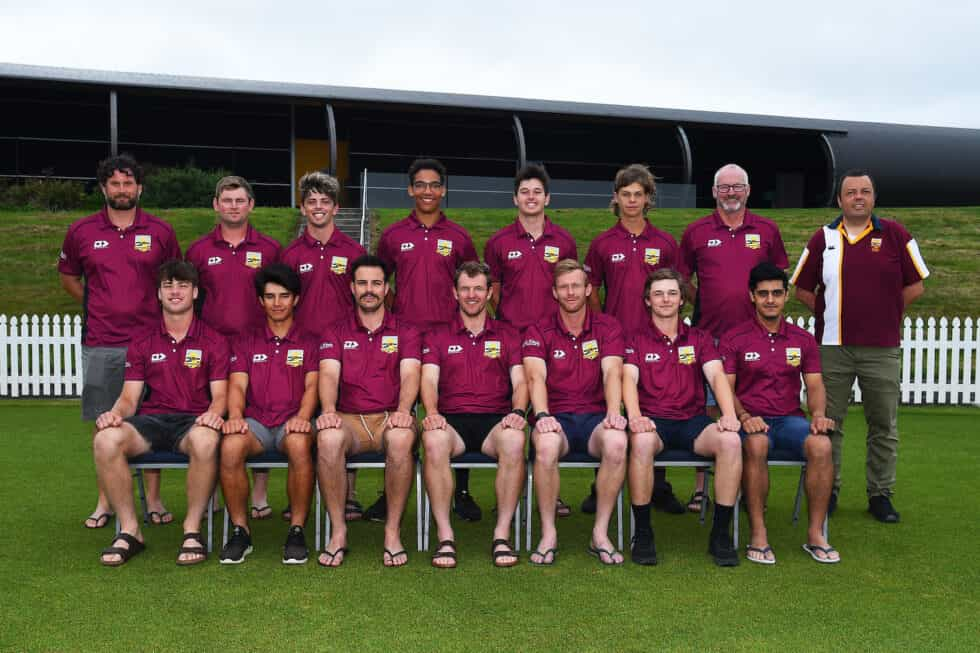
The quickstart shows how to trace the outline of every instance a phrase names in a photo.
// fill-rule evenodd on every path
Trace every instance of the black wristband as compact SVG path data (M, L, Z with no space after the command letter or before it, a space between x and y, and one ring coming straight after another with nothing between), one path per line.
M547 417L551 417L551 414L545 411L540 411L542 412L538 412L535 416L535 419L539 420Z
M513 408L510 412L514 414L516 414L522 417L522 418L526 418L526 410L524 410L520 408Z

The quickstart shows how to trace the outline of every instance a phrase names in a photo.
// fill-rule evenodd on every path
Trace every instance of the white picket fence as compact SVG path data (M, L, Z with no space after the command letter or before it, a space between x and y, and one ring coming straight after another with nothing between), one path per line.
M980 405L980 320L939 317L905 319L902 343L902 402L908 404L967 404ZM78 397L81 392L81 319L80 315L42 316L0 316L0 397ZM815 320L811 317L796 317L787 320L813 332ZM855 383L855 401L861 402L861 391Z

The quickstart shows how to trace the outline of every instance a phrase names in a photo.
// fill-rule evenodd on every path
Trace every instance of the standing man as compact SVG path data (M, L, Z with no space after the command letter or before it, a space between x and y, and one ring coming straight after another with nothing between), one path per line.
M452 322L424 335L421 395L426 414L423 424L424 469L426 486L437 528L439 544L432 560L433 567L447 568L456 567L456 552L449 512L452 489L450 459L466 452L481 452L499 461L496 479L497 517L491 550L494 566L509 567L518 563L518 557L509 541L510 529L524 483L525 465L524 455L526 416L528 397L521 356L520 334L512 326L488 317L487 306L491 293L489 267L479 262L466 262L457 270L454 293L459 305L459 312Z
M642 300L645 283L648 276L657 269L676 267L678 249L676 241L670 234L651 225L646 216L654 203L656 188L654 176L648 168L640 164L633 164L619 170L615 178L611 210L618 219L613 227L599 235L591 242L585 262L594 291L589 297L590 308L596 312L604 312L615 317L627 334L647 326L650 318L648 310ZM683 514L685 509L674 495L663 468L656 468L652 505L656 508L672 514ZM595 513L595 489L593 484L592 492L582 503L582 512ZM598 290L605 286L605 307L601 306Z
M302 287L295 318L309 332L320 333L324 327L333 323L353 310L350 267L352 262L366 253L364 247L342 232L334 221L339 208L340 185L336 178L319 171L305 173L299 182L301 198L300 211L306 222L305 231L282 252L282 261L298 273ZM359 520L363 514L363 508L356 498L355 485L355 474L350 472L345 514L347 520ZM283 513L284 518L291 519L291 512L288 508Z
M207 324L232 341L245 332L264 325L266 320L261 305L255 301L254 278L261 266L277 262L282 247L276 240L261 233L250 224L249 217L255 205L254 193L249 183L240 176L225 176L216 183L213 207L217 216L217 224L211 232L195 241L188 249L186 257L199 272L203 301L201 317ZM255 469L254 473L255 485L252 496L252 519L268 519L272 512L267 500L268 470Z
M681 274L672 269L662 269L653 273L646 282L645 301L650 310L651 320L647 327L631 334L627 348L623 385L623 399L630 427L629 488L636 528L631 551L632 560L637 564L656 565L657 560L649 503L652 491L654 458L664 448L677 448L715 459L715 508L708 550L718 566L736 566L739 560L729 534L741 477L742 457L732 393L710 334L697 328L689 327L679 318L685 292L685 281ZM705 413L705 382L713 389L723 413L717 423Z
M751 270L748 287L756 313L755 319L736 327L725 335L720 348L728 380L735 393L734 403L737 416L742 425L743 455L743 487L751 525L751 539L746 556L749 561L761 564L775 564L775 556L768 542L765 520L765 506L769 490L768 455L771 448L791 451L806 462L806 488L809 518L808 538L804 548L817 562L836 563L841 558L826 539L823 528L833 481L833 469L829 433L835 424L825 416L825 392L821 375L820 356L816 341L809 332L786 322L782 311L789 294L786 272L765 261ZM800 407L801 375L806 387L810 422L806 419Z
M408 555L401 543L400 526L411 484L416 427L412 409L418 395L421 365L420 337L416 329L385 309L388 273L383 260L367 254L354 261L351 267L355 311L328 329L320 345L319 395L322 413L317 419L317 474L332 524L330 540L318 560L321 566L336 567L341 565L347 552L347 527L344 518L344 504L347 491L346 461L349 456L364 452L383 452L385 456L385 494L387 498L383 562L388 568L407 565Z
M156 325L141 330L133 339L126 354L124 387L114 405L98 417L96 425L99 430L94 439L94 454L99 480L119 518L120 532L102 553L101 563L108 566L120 566L145 548L134 506L132 481L127 459L149 452L181 452L189 457L187 480L187 512L183 524L184 535L177 559L177 565L194 565L205 561L208 553L200 534L200 523L215 485L219 439L226 407L227 380L230 354L225 338L194 316L194 302L198 295L198 277L193 265L186 261L173 260L164 264L159 271L158 296L163 310Z
M377 254L395 277L395 286L387 300L387 305L403 320L424 331L447 324L456 316L457 307L453 293L455 272L463 262L480 260L470 236L462 226L447 219L441 209L441 203L446 192L447 175L445 166L436 159L418 159L411 164L408 173L409 183L408 194L414 199L415 208L406 218L389 226L382 234L378 243ZM469 493L469 470L458 470L454 507L459 516L469 521L480 521L483 513ZM383 495L374 506L369 507L367 514L383 520L384 502Z
M105 205L101 211L76 222L69 227L59 258L58 266L62 287L83 307L84 329L82 341L82 420L93 421L111 408L122 391L127 347L133 334L158 322L157 271L163 262L180 257L181 253L173 228L167 223L143 211L138 205L143 186L143 170L131 156L123 154L101 161L96 172L99 186L105 198ZM159 492L159 472L147 474L148 506L153 523L168 523L174 517L163 507ZM88 528L103 528L113 515L104 488L100 485L96 508L83 524Z
M716 201L716 211L688 225L682 237L678 270L689 278L697 277L697 291L692 324L711 334L717 346L722 335L734 326L753 319L754 309L745 292L750 270L761 262L768 261L783 269L788 268L788 259L778 227L774 222L747 210L747 201L751 190L747 172L738 165L731 163L723 166L715 173L712 194ZM695 492L687 507L693 512L700 511L701 502L707 499L704 492L704 472L699 470ZM711 388L707 388L708 414L717 419L718 412Z
M311 423L317 405L317 341L294 320L294 310L300 297L300 278L290 267L284 264L269 264L256 273L254 284L259 303L266 316L266 324L246 332L233 343L228 398L228 419L224 422L220 453L220 482L234 531L219 556L222 564L240 564L252 549L246 502L248 497L248 481L245 464L247 458L271 451L282 451L288 458L287 491L291 508L291 521L283 551L283 564L304 564L308 556L304 527L313 490L314 471L312 457L313 434Z
M601 462L596 480L597 506L589 551L605 565L622 565L623 557L607 536L610 517L626 473L627 423L621 412L624 345L622 331L616 319L589 309L586 300L593 290L583 265L576 260L566 259L555 265L553 294L559 306L553 315L526 329L523 336L522 351L535 417L532 441L535 449L534 476L542 533L539 543L530 560L533 565L552 565L557 557L556 503L560 484L558 461L571 451L587 453Z
M890 501L895 487L898 446L897 409L900 395L900 332L903 310L923 294L928 271L916 241L900 223L879 218L873 213L876 197L873 179L865 170L850 170L841 177L837 199L842 215L816 232L805 248L792 278L797 298L816 315L816 336L820 346L827 397L827 414L838 426L831 436L835 474L830 513L835 509L841 483L842 427L855 377L860 385L867 430L866 488L871 515L883 523L897 523L900 517Z

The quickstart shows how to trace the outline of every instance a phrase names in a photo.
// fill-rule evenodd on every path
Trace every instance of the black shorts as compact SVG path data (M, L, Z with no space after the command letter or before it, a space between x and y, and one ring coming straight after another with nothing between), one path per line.
M704 429L715 422L705 414L700 414L685 420L651 417L656 426L658 434L666 449L678 449L694 453L694 442Z
M462 413L460 414L445 414L444 417L448 423L462 438L468 453L481 452L483 443L490 432L507 414L489 413Z
M180 442L194 425L197 415L191 414L178 413L174 414L158 414L136 415L125 419L125 421L132 425L148 444L153 452L169 452L178 453Z

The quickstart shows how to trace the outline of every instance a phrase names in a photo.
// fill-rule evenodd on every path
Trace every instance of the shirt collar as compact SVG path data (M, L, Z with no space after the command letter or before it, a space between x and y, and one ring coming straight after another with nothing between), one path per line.
M256 231L250 222L246 228L246 233L244 238L239 245L252 244L256 243ZM228 243L222 236L220 223L217 224L212 232L213 239L216 244Z
M531 234L525 229L518 216L518 218L515 218L514 225L515 232L518 237L532 239ZM544 217L542 233L539 239L551 234L554 232L554 226L546 214Z
M195 316L194 316L182 342L200 337L201 327L201 321ZM162 314L161 315L159 325L160 335L166 338L172 338L167 329Z
M408 216L408 220L414 223L415 228L420 228L437 229L444 225L449 220L440 209L439 217L435 223L430 227L426 227L417 216L417 215L414 209Z
M132 224L122 230L123 232L138 228L144 227L147 221L144 213L140 207L137 207ZM108 214L107 207L103 206L99 213L102 218L103 227L115 230L120 230L110 221Z
M655 234L654 230L648 219L644 218L644 228L637 237L648 239L652 239ZM626 228L621 220L617 220L614 228L627 237L632 238L635 236Z
M760 321L757 316L753 316L753 322L758 333L767 337L771 333ZM787 323L784 316L781 315L779 329L773 334L782 337L787 337Z
M460 312L457 310L450 324L451 330L454 333L459 334L464 333L468 334L470 333L464 324ZM487 315L483 331L479 334L475 335L493 334L496 330L496 321Z
M748 210L746 210L743 216L742 223L733 230L736 231L753 226L756 221L756 216ZM723 220L717 207L712 214L716 228L722 228L728 230L732 230Z
M390 310L385 309L382 324L373 332L369 332L362 323L355 307L351 320L351 324L354 330L364 333L379 333L394 329L397 325L396 318Z
M880 220L876 214L872 213L870 221L872 230L879 231L883 228ZM835 220L827 226L831 229L839 229L843 222L843 216L841 213Z
M690 328L678 314L678 330L675 342L687 338ZM666 335L661 332L651 318L649 323L653 334L656 340L661 341L669 341Z
M567 337L572 337L572 335L565 325L561 317L560 308L555 311L554 318L555 324L558 330ZM583 328L581 333L578 337L584 337L586 334L591 332L592 324L592 312L587 306L585 309L586 313L585 320L583 324Z
M340 228L335 223L334 228L329 238L323 243L312 236L308 227L304 228L302 236L306 244L312 247L323 245L328 245L335 244L339 237Z
M298 325L294 317L293 323L285 335L278 339L281 341L287 341L292 342L296 340L298 329ZM265 340L268 342L274 341L277 337L272 331L267 321L263 328Z

